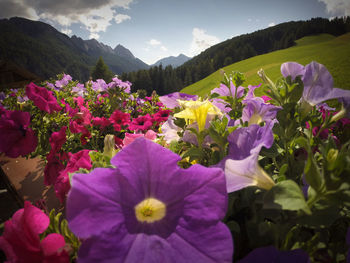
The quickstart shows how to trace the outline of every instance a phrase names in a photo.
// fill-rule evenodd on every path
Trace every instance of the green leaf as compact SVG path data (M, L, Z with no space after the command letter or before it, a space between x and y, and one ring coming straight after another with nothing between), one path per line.
M308 154L308 159L304 169L305 177L306 180L309 185L318 192L321 192L324 182L323 174L321 173L319 168L317 164L311 151Z
M283 210L291 210L295 211L302 210L308 214L312 214L306 202L303 194L300 188L294 181L290 180L286 180L276 184L270 191L266 193L265 200L267 204L272 203L280 205Z

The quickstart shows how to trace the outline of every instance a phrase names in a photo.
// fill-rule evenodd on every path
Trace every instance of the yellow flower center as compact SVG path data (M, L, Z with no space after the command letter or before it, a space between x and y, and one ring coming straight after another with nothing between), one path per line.
M249 126L253 124L260 124L262 122L262 118L259 114L255 113L251 116L251 117L248 123L248 127Z
M136 217L139 222L153 223L153 222L161 220L166 214L166 207L164 203L154 198L147 198L142 201L135 206L135 213Z

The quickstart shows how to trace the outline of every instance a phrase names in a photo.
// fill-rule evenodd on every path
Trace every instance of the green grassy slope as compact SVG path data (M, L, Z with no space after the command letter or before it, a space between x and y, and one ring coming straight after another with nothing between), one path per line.
M334 86L339 88L350 89L350 32L339 37L336 37L326 34L305 37L296 41L297 45L293 47L257 56L235 63L223 68L225 72L229 73L232 71L239 71L245 74L246 82L242 85L247 86L248 84L255 85L261 83L261 79L257 76L257 71L262 68L270 79L274 81L281 76L280 71L281 64L288 61L294 61L304 65L308 64L313 60L325 65L332 75L334 79ZM219 86L221 80L223 79L219 69L207 77L189 86L184 88L181 92L203 96L210 93L210 90Z

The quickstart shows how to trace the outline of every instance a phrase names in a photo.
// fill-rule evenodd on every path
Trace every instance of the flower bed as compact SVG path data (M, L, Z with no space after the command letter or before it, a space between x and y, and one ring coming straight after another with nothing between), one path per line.
M53 210L47 214L27 201L5 224L0 246L10 262L106 262L247 262L343 262L347 260L350 219L349 213L350 187L350 129L349 111L350 91L334 88L332 77L323 65L313 62L305 66L290 62L281 65L282 77L273 83L262 70L258 72L263 81L262 85L245 87L243 74L236 72L225 76L221 85L206 98L180 93L140 98L137 93L130 94L131 83L115 78L108 84L101 80L83 85L64 74L39 86L32 83L22 90L14 90L2 95L2 106L0 110L0 151L13 158L21 156L38 157L45 159L44 184L52 187L64 210L65 216ZM259 98L253 93L257 87L266 94ZM333 108L324 103L332 98Z

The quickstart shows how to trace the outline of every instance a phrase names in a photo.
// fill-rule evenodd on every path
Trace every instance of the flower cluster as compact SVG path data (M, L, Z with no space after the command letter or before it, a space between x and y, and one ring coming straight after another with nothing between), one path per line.
M26 202L25 208L15 213L12 219L6 222L4 234L0 239L0 248L4 250L9 261L20 262L25 257L32 257L35 262L65 262L69 260L81 262L236 262L343 262L349 258L350 215L350 128L349 111L350 91L334 88L332 76L324 66L316 62L304 66L294 62L281 64L282 77L274 84L261 69L258 73L264 82L257 86L244 86L244 75L238 72L224 76L224 81L205 98L177 92L159 97L155 94L143 99L130 92L131 83L114 78L109 85L102 80L91 81L85 86L75 82L67 75L62 75L59 80L45 83L48 89L31 84L24 90L11 91L3 96L0 111L0 131L6 131L11 139L0 143L0 150L10 156L40 155L46 159L45 184L52 186L61 202L65 205L66 217L61 223L51 211L50 220L37 208ZM24 229L26 234L20 241L15 234ZM30 247L29 238L35 241ZM72 97L67 95L71 92L76 94Z

